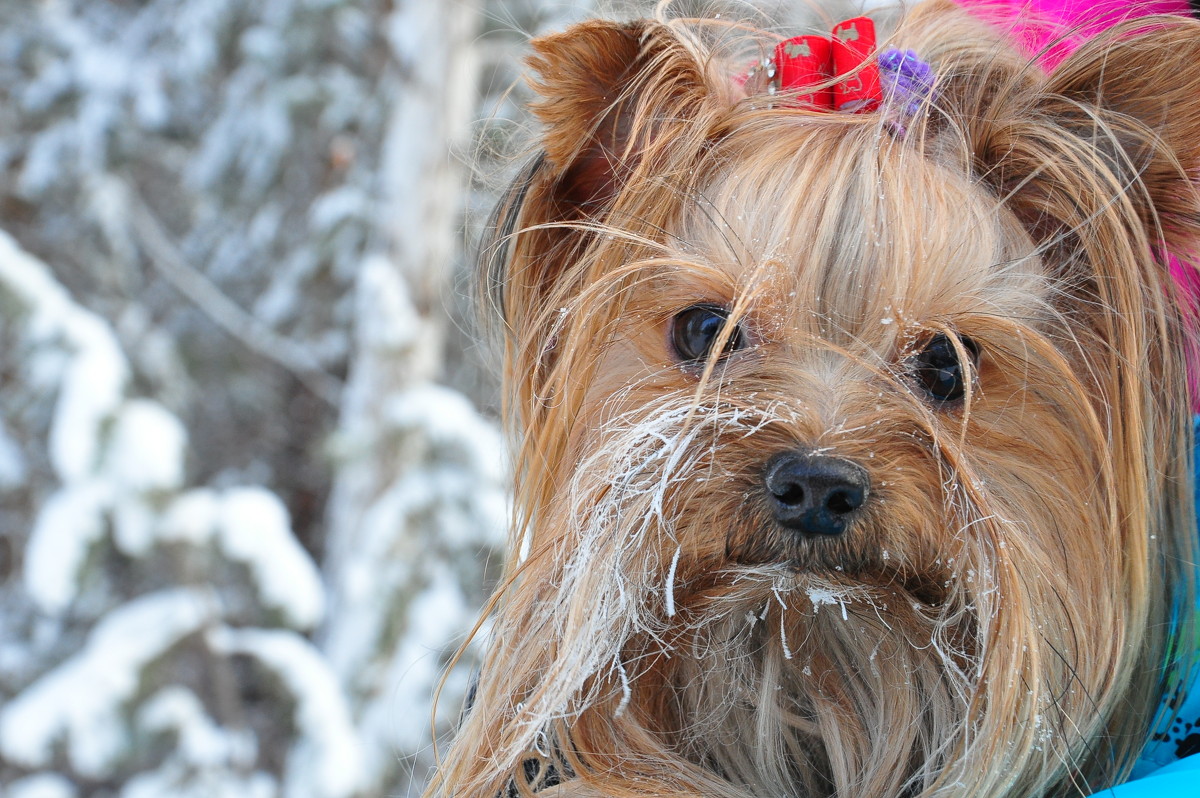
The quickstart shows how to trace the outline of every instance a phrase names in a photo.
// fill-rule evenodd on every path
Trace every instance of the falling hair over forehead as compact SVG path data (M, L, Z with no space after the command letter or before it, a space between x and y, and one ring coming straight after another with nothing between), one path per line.
M839 325L846 334L890 316L905 316L904 322L918 323L956 308L960 313L985 301L993 314L1018 306L1027 310L1031 299L1041 299L1041 266L1030 240L1013 215L1002 210L961 171L927 158L913 142L898 140L877 125L845 124L832 115L799 119L765 111L753 115L711 150L710 167L698 170L707 180L683 210L678 247L719 263L731 264L746 286L756 281L759 271L770 271L775 283L829 335Z

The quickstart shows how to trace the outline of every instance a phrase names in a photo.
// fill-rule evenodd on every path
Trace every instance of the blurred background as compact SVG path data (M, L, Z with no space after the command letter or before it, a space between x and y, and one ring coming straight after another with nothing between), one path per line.
M529 145L519 61L529 37L596 14L594 3L553 0L0 0L0 796L7 798L357 798L417 795L434 760L432 734L452 729L470 673L471 656L450 674L435 717L433 691L499 573L507 511L505 448L497 429L496 359L474 342L470 290L473 250L491 203ZM778 19L788 2L758 3ZM625 3L624 17L648 11L646 3Z

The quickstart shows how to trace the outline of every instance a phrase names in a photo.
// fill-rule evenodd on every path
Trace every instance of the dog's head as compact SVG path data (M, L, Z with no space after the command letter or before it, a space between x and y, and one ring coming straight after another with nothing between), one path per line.
M1108 779L1141 743L1154 703L1171 615L1187 604L1183 563L1191 554L1184 312L1164 268L1166 251L1190 252L1200 238L1200 203L1187 171L1200 165L1200 36L1194 23L1159 20L1094 40L1047 77L992 32L936 2L909 15L895 37L933 65L937 88L901 133L884 110L858 115L808 112L736 81L745 47L764 41L743 29L678 22L592 23L534 42L535 112L546 128L541 149L499 208L488 280L508 331L506 371L519 438L515 554L476 704L444 778L472 795L534 790L552 780L605 794L1016 795Z

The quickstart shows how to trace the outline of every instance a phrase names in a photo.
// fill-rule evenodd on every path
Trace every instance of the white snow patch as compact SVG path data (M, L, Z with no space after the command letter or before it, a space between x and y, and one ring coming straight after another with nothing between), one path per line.
M101 481L85 481L62 488L47 499L39 511L29 538L25 554L23 577L26 592L44 612L60 613L74 600L77 589L77 577L93 544L103 536L105 529L104 515L112 500L110 487Z
M666 579L666 609L668 617L673 617L675 614L674 585L677 568L681 552L681 547L677 547L671 562Z
M134 695L145 667L177 642L217 618L217 605L210 593L194 589L176 588L142 596L110 612L94 627L82 651L34 682L0 711L0 754L25 768L45 766L53 759L55 743L65 737L70 765L87 778L104 778L129 738L121 717L122 705Z
M220 500L217 493L210 489L194 489L181 494L171 502L159 520L157 536L160 540L171 542L184 542L196 545L204 545L214 536L220 511Z
M256 740L252 731L222 729L209 718L197 696L188 689L178 686L169 686L150 698L138 711L137 720L141 728L152 733L174 733L176 745L158 769L136 775L127 782L121 793L121 798L273 798L278 794L277 784L269 774L251 771L257 756Z
M113 511L113 538L118 548L124 553L133 557L140 557L148 553L154 541L154 531L156 524L156 513L148 504L139 497L123 497L118 499Z
M393 657L387 684L394 687L388 703L393 716L390 722L394 731L393 739L400 750L414 750L428 738L432 713L432 696L441 675L440 654L456 646L455 636L462 633L472 619L473 608L467 602L460 585L452 573L443 567L439 567L431 574L430 582L412 601L408 608L406 630Z
M218 517L219 545L229 557L243 563L249 568L264 601L271 606L281 610L293 627L304 629L312 628L322 619L325 609L325 595L319 572L311 558L293 536L286 508L276 495L262 488L235 488L226 492L221 502Z
M278 791L277 783L269 774L259 771L246 774L221 769L196 771L174 760L170 760L157 770L139 774L130 779L121 790L120 798L276 798Z
M63 373L50 434L49 450L51 461L59 477L65 482L83 478L94 471L97 464L101 425L112 416L120 402L128 379L128 365L110 328L101 318L77 305L44 265L23 251L10 236L0 231L0 283L28 308L32 316L28 329L35 344L65 345L72 353Z
M18 444L13 438L3 419L0 419L0 491L6 490L18 487L25 481L27 470L25 459Z
M428 504L432 496L442 496L443 512L457 506L465 506L466 514L455 519L443 519L438 526L439 539L450 548L465 549L481 545L500 545L508 523L510 508L503 484L508 471L503 441L495 425L483 418L466 397L456 391L432 384L423 384L404 391L387 405L387 419L396 430L418 430L437 457L424 474L410 474L396 487ZM464 481L472 486L468 491L463 488Z
M499 432L493 424L484 419L467 398L457 391L433 384L423 384L409 389L398 395L388 406L387 419L398 429L420 429L428 435L433 444L447 447L460 457L467 452L471 455L473 467L480 470L482 476L490 480L502 480L507 472L504 461L504 445Z
M250 730L229 730L219 727L209 718L197 696L186 688L176 685L163 689L147 701L137 713L140 727L153 732L172 732L177 736L173 755L188 764L200 768L213 768L231 766L244 771L254 764L257 751L256 739Z
M613 718L620 718L627 709L631 701L632 696L631 683L623 663L618 658L616 665L620 679L621 685L622 695L619 703L613 714Z
M177 490L183 483L183 463L187 434L179 420L156 402L137 399L126 402L120 409L106 453L106 473L126 490L140 492Z
M155 402L134 400L119 405L102 469L87 470L70 479L42 505L30 535L23 574L26 590L44 612L62 613L76 597L78 576L92 546L106 534L108 513L112 513L114 541L121 551L131 556L143 556L153 544L156 514L143 495L148 492L176 490L183 481L183 449L186 438L181 422ZM98 427L89 433L95 439L104 439Z
M98 467L98 445L103 438L101 427L118 409L128 378L128 365L110 329L98 318L73 306L63 309L64 314L58 325L76 352L68 365L61 384L49 441L51 460L64 483L84 477Z
M806 591L815 611L824 605L840 605L843 620L847 620L846 597L843 592L830 587L811 586Z
M153 540L154 513L142 493L175 490L183 483L183 452L186 436L180 422L158 404L144 400L123 401L129 378L129 366L108 323L75 302L46 266L21 250L11 238L0 231L0 288L11 293L30 315L24 329L31 347L32 379L57 392L48 443L50 461L63 486L40 507L27 547L23 577L26 590L43 612L62 613L76 597L78 576L93 545L106 534L108 513L113 513L115 542L122 551L138 557L146 552ZM9 436L0 429L0 486L23 474L23 464L14 454Z
M366 217L371 208L371 201L357 186L345 185L323 194L314 200L309 211L310 224L315 233L327 234L340 224L356 217Z
M401 349L411 345L420 334L420 319L410 299L407 287L395 264L384 256L371 256L363 260L356 288L356 336L359 348L388 350Z
M214 543L228 558L246 566L264 603L282 612L287 623L295 628L310 629L320 622L325 612L325 589L314 561L294 537L286 509L277 496L265 489L257 487L239 487L220 492L209 489L190 490L176 497L162 514L154 534L158 541L187 543L198 547Z
M75 798L77 792L74 786L62 775L55 773L39 773L17 780L9 785L5 794L8 798Z
M239 629L220 627L210 632L208 638L213 650L225 654L241 653L254 657L278 676L295 698L294 720L297 730L297 742L289 757L288 777L283 794L290 798L348 798L364 786L361 745L338 680L320 652L308 640L289 630Z

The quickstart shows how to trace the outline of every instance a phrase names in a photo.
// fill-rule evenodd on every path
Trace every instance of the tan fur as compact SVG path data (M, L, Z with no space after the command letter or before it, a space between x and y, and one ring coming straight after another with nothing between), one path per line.
M1075 796L1119 780L1144 742L1161 687L1170 620L1191 606L1190 422L1183 359L1186 320L1157 252L1193 253L1200 238L1200 200L1187 172L1200 166L1200 26L1176 19L1143 22L1086 45L1049 78L986 28L944 2L929 2L904 18L890 43L916 50L939 74L936 100L902 138L887 131L884 114L813 114L730 88L745 56L773 46L766 33L690 20L591 22L533 43L543 150L501 205L489 282L505 323L510 420L520 441L509 575L494 599L490 643L474 703L429 792L437 796L779 796ZM796 445L833 452L868 469L873 492L851 529L835 539L794 541L773 523L761 500L764 461ZM699 302L726 306L748 336L748 346L699 369L678 364L668 342L672 316ZM963 401L939 406L913 386L912 355L936 332L973 338L982 352ZM538 789L551 766L562 784Z

